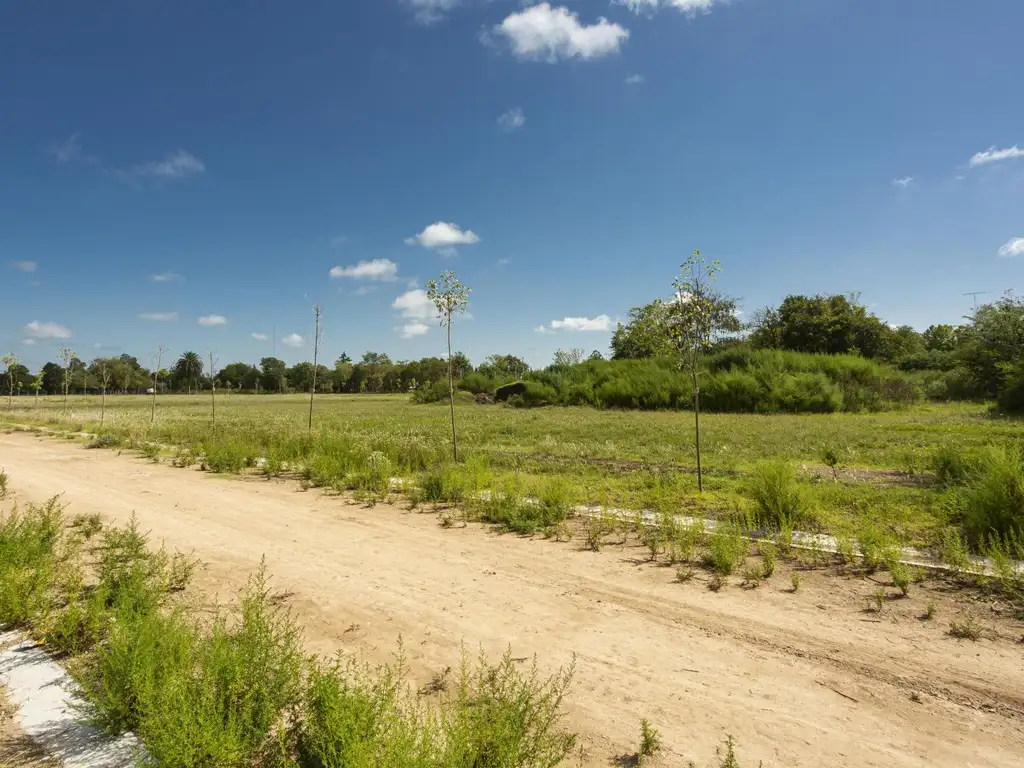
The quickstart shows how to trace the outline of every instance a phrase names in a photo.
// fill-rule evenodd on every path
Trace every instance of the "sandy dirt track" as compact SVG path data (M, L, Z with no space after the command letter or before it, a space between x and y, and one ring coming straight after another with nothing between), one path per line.
M662 731L666 750L655 765L710 765L726 732L737 737L742 765L795 766L1024 766L1024 648L1007 636L970 643L945 636L946 621L918 621L925 597L894 602L880 620L862 612L875 583L832 577L811 579L794 595L781 580L748 592L732 585L716 595L699 583L674 584L674 570L643 563L640 549L610 546L595 554L568 544L498 534L479 526L443 530L435 517L386 505L369 508L316 492L301 492L295 483L218 477L25 434L0 434L0 462L18 499L41 501L60 492L70 514L99 511L109 520L124 522L134 513L153 539L196 554L206 566L197 576L198 587L227 600L265 556L275 586L287 595L314 651L359 650L371 660L387 661L401 635L418 684L458 661L461 643L497 656L509 645L517 658L537 654L548 669L578 657L568 723L580 732L588 748L587 765L602 765L635 750L640 717L647 717Z

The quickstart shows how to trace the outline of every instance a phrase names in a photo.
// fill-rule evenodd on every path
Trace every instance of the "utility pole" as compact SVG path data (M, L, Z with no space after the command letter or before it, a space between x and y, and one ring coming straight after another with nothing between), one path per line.
M965 296L969 296L973 297L973 310L977 310L978 303L977 298L980 295L986 295L992 292L988 291L978 291L974 292L966 292L961 295Z

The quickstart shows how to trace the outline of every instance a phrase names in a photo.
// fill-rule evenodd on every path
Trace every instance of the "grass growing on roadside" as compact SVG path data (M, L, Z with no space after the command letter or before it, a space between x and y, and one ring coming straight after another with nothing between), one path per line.
M76 666L92 722L111 733L136 732L155 763L166 768L322 768L335 765L394 768L493 765L511 768L554 768L575 748L577 737L563 726L564 706L576 662L550 676L541 676L537 663L523 670L508 651L496 665L482 655L472 663L465 653L458 678L433 707L423 704L404 682L405 664L374 671L346 661L331 665L309 658L301 647L298 626L272 596L263 568L249 581L236 610L203 618L166 598L189 578L192 562L151 548L136 523L105 530L94 548L95 579L84 579L82 526L67 526L57 501L0 514L0 621L24 626L58 652L81 655ZM556 506L562 496L553 492L547 506Z
M808 501L806 493L800 485L793 467L789 462L782 460L758 462L754 467L749 492L756 506L757 522L766 527L774 528L784 524L798 524L808 517Z

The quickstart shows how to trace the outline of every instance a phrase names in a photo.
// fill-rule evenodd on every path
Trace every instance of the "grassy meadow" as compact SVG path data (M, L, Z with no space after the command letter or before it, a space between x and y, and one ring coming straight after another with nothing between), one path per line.
M267 475L298 474L313 485L368 492L387 491L386 478L433 476L431 501L460 501L465 491L500 490L511 494L558 498L558 504L587 503L631 508L684 509L692 513L720 516L750 508L750 475L764 460L786 460L796 468L806 507L801 527L843 533L869 521L908 545L933 546L950 520L946 495L929 479L937 454L950 449L969 454L990 445L1019 444L1024 432L1021 422L989 418L985 405L923 405L900 411L848 414L709 414L702 417L705 494L697 495L692 412L615 411L580 408L517 409L461 402L456 410L462 462L451 464L447 405L414 405L406 395L327 395L316 398L313 435L307 432L308 396L218 395L214 427L209 394L158 396L156 422L151 424L151 397L107 397L102 427L99 397L72 397L65 415L62 398L20 399L2 417L6 422L104 434L96 445L137 447L154 455L150 442L163 444L163 457L182 465L198 463L210 470L229 473L260 471Z

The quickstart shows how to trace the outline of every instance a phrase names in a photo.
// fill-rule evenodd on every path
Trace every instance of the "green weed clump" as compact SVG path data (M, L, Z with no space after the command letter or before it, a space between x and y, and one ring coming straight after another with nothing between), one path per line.
M508 651L497 665L490 665L482 655L474 664L464 654L457 679L438 691L440 697L432 711L422 707L404 683L405 667L401 654L396 664L372 670L352 659L339 659L332 664L312 666L304 708L307 716L294 729L299 767L304 768L350 767L355 768L437 768L490 765L529 768L551 768L561 763L575 747L577 737L562 728L562 705L573 675L574 664L549 678L540 677L536 664L522 673Z
M414 500L437 504L458 504L464 501L467 495L466 483L463 477L454 467L447 466L425 472L421 477L419 490Z
M930 458L930 467L940 485L948 488L961 485L965 482L968 472L968 463L961 449L953 443L946 442L938 445L932 452Z
M637 765L645 765L647 760L655 756L662 748L662 743L660 734L658 730L652 727L648 719L644 717L641 721L641 730L639 747L637 753Z
M754 468L749 493L756 506L757 522L767 527L779 527L785 524L795 524L805 519L808 508L807 494L797 479L795 469L789 462L782 460L758 462Z
M966 618L958 620L953 620L950 624L949 635L955 638L976 641L980 639L982 635L982 630L981 626L973 616L967 616Z
M749 544L744 537L742 527L736 522L721 522L713 533L708 536L708 550L705 557L705 564L713 570L716 575L724 576L732 575L747 556L749 549Z
M65 537L62 510L55 497L44 505L27 505L23 510L15 506L11 511L0 516L0 622L21 626L28 624L32 619L47 612L60 578L76 553Z
M92 720L110 733L131 729L139 736L157 764L183 768L195 766L245 766L273 746L271 731L282 724L285 713L298 704L301 694L303 657L297 628L288 615L272 603L263 571L251 580L242 597L238 617L218 616L207 633L181 612L136 612L120 609L106 643L98 648L94 665L82 682L92 708Z
M990 535L1024 537L1024 458L1018 448L990 446L980 453L975 468L968 475L966 482L959 495L964 531L970 544L976 548L980 547Z
M5 470L0 469L0 500L6 497L8 490L9 477Z
M511 481L505 484L504 490L494 491L473 502L473 508L482 521L502 526L509 531L529 536L539 531L553 531L568 519L572 511L568 489L564 484L554 481L544 486L536 500L526 498L519 483Z

